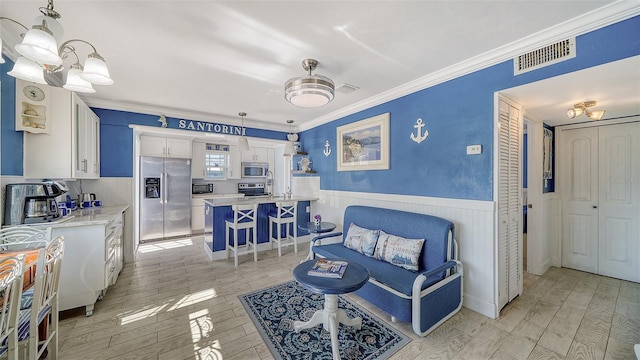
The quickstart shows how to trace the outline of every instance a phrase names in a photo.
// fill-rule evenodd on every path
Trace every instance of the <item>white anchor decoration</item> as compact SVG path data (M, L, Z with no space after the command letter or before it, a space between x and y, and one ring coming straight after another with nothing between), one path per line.
M326 158L327 157L331 154L330 144L328 140L326 140L324 152L323 152Z
M410 138L417 143L420 143L425 140L428 136L428 130L425 129L425 132L423 136L422 133L422 127L426 126L421 118L418 118L415 125L412 127L417 128L417 135L416 135L412 133L411 134Z

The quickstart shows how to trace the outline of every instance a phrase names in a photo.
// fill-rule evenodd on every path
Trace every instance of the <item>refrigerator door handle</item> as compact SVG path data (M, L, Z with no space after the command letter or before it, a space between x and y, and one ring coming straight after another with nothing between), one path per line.
M169 199L169 190L168 192L169 185L168 187L169 181L169 175L167 171L165 174L164 172L165 180L165 204L168 203Z

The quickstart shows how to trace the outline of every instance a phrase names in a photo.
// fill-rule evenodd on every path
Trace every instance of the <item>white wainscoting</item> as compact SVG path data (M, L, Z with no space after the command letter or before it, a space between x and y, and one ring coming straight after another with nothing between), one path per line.
M312 215L318 213L322 215L323 219L343 226L342 221L345 208L350 205L362 205L380 207L427 214L442 217L455 223L455 236L459 246L459 258L464 266L464 306L491 318L496 318L499 313L497 306L497 283L496 249L494 238L494 201L480 201L371 193L366 193L320 190L318 194L319 200L312 203Z

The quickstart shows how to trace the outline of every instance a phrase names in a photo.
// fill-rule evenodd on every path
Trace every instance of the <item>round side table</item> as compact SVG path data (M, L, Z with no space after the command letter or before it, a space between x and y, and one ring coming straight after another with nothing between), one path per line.
M369 271L363 266L354 262L349 262L345 272L342 278L331 278L309 275L308 272L315 264L317 260L313 259L304 262L295 267L293 271L293 275L296 281L305 288L315 293L324 294L325 301L323 310L317 310L308 322L296 321L294 325L295 332L322 324L324 329L330 332L333 358L335 360L340 360L338 341L338 325L341 323L347 326L354 326L359 330L361 329L362 321L361 317L349 318L343 309L339 309L337 303L338 295L352 292L361 288L369 280ZM341 260L339 259L326 259L329 260Z

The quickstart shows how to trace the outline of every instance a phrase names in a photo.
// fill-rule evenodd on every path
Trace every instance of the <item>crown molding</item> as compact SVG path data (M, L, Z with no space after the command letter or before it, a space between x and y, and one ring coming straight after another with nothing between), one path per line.
M570 37L581 35L630 18L640 14L640 3L636 0L619 0L528 36L437 71L348 106L311 120L301 125L299 130L304 131L355 113L448 81L506 61L527 52Z

